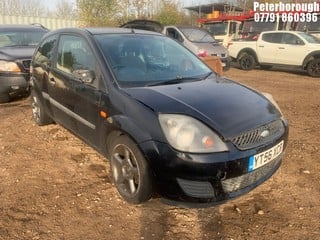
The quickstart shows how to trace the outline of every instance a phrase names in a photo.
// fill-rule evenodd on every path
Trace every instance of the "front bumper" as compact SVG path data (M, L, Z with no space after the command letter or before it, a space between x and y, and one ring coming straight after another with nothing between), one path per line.
M244 194L255 188L273 175L281 164L283 153L275 159L263 166L253 171L249 171L249 158L266 150L284 140L285 147L287 142L288 134L288 128L284 135L266 145L245 151L237 150L230 142L229 147L230 151L226 153L200 154L191 154L178 152L166 144L152 141L141 144L140 147L149 161L155 177L155 181L158 193L163 197L167 199L179 202L198 204L217 204Z
M15 96L28 93L29 89L29 75L28 73L14 74L0 73L0 94L7 94L10 96Z

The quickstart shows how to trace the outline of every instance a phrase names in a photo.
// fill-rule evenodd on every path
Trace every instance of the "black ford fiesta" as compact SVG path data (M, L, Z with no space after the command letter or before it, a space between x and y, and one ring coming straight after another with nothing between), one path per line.
M114 183L119 193L126 201L137 204L149 200L155 192L166 199L180 202L197 203L218 203L243 194L251 190L266 180L279 168L288 139L288 125L277 105L270 95L260 93L240 84L218 76L206 65L188 50L170 38L157 33L139 30L108 28L102 29L62 29L48 33L39 45L33 57L31 68L31 81L32 85L31 100L33 118L39 126L55 122L69 130L109 159Z

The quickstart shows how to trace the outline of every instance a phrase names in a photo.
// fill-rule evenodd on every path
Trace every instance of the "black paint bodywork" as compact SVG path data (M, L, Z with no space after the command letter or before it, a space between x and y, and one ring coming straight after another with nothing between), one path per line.
M109 66L93 36L100 33L121 34L151 34L157 36L157 33L138 31L131 33L130 29L63 29L48 34L46 38L56 38L57 43L61 34L73 34L83 37L87 41L95 55L100 71L95 74L103 80L103 85L98 88L93 88L80 81L76 81L58 71L54 66L57 57L53 54L48 66L32 61L32 86L44 104L47 112L55 121L65 127L104 155L108 157L107 145L112 138L120 133L126 134L134 140L146 158L152 170L156 189L161 196L173 200L197 203L222 202L228 199L246 193L270 177L280 167L281 157L264 175L248 186L228 194L223 190L222 181L239 177L248 173L249 158L257 153L265 151L283 140L286 146L288 135L288 125L277 108L262 94L240 84L213 74L205 80L165 85L146 87L123 88L119 87ZM228 146L228 152L198 154L180 152L171 147L164 136L158 118L159 113L167 113L184 114L196 118L215 131ZM285 130L283 135L260 146L246 150L240 150L230 141L231 137L279 119L282 119ZM182 189L177 179L200 182L209 182L214 190L213 196L205 198L190 196ZM109 117L103 118L98 115L102 111L106 112ZM57 83L54 87L49 84L52 79ZM84 120L90 122L95 128L87 124L83 124Z

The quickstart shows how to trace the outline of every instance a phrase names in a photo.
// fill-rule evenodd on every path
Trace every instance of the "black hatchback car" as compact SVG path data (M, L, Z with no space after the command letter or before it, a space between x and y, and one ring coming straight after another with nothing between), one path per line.
M47 29L39 25L0 25L0 103L8 102L10 98L22 94L27 94L29 91L29 69L32 56L37 45L40 41L43 35L49 31Z
M288 126L277 105L270 95L260 93L233 81L218 76L195 55L172 39L157 33L140 30L117 28L103 28L99 29L62 29L48 33L35 51L31 66L31 99L33 118L39 126L55 122L69 130L109 159L114 183L121 196L130 203L139 203L149 200L155 192L167 199L181 202L196 203L216 203L241 195L251 190L269 178L279 167L287 143Z

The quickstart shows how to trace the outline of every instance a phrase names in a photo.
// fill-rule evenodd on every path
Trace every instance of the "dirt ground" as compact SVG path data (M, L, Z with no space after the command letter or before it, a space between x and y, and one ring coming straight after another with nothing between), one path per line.
M289 143L282 165L277 173L269 180L248 194L224 204L212 207L199 209L188 209L167 205L159 199L154 199L142 205L136 206L128 204L121 199L110 182L109 165L103 157L58 125L39 127L33 123L28 99L19 99L7 104L0 105L0 240L22 239L97 240L108 239L112 240L133 239L150 240L154 239L213 240L271 239L310 240L320 239L320 153L319 149L320 123L320 80L312 78L298 72L288 72L255 70L247 72L232 68L223 75L262 91L271 93L279 104L290 125Z

